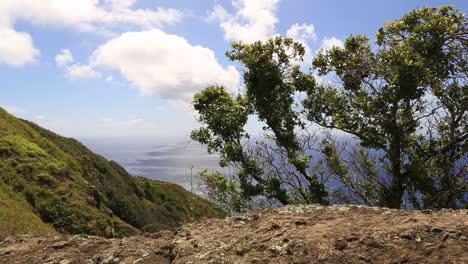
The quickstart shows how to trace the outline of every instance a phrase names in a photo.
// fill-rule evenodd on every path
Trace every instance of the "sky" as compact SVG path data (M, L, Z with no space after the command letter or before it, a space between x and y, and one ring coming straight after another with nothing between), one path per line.
M347 36L354 34L364 34L374 39L375 33L387 20L394 20L419 7L452 4L466 14L468 10L468 0L451 1L393 0L234 0L230 1L198 0L0 0L0 106L16 116L30 120L67 137L111 137L166 138L187 136L198 124L190 103L195 93L212 84L222 85L234 93L242 86L240 68L225 58L224 54L233 40L248 43L278 35L292 37L303 44L307 51L302 69L307 70L315 54L320 50L342 45Z

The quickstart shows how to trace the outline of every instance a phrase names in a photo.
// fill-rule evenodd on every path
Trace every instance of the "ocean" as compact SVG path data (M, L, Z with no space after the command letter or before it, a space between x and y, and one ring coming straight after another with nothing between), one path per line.
M131 175L144 177L156 180L171 182L178 184L190 191L196 190L197 182L197 173L204 168L223 171L219 165L219 156L216 154L208 154L206 147L187 138L182 138L163 140L159 139L123 139L83 138L79 138L80 143L81 142L94 152L110 160L114 160L123 166Z

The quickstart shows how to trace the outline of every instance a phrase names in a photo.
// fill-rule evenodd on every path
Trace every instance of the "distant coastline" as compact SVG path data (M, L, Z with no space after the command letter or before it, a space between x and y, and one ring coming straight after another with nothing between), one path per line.
M188 138L177 138L164 140L152 139L135 139L129 138L119 139L113 138L109 139L101 138L78 138L82 143L92 150L108 159L116 161L120 164L131 174L135 176L140 176L152 179L176 183L182 186L189 191L193 188L192 186L190 174L192 174L193 185L196 185L196 174L201 170L205 168L212 170L221 170L218 164L220 158L215 154L211 155L207 153L206 147L192 141Z

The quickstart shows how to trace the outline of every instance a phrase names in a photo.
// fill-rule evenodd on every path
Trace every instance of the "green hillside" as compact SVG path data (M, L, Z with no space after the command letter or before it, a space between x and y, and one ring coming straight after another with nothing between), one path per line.
M16 118L0 108L0 235L49 232L54 229L63 232L93 234L107 236L121 236L134 233L138 229L145 231L154 231L206 217L222 217L224 213L206 201L175 184L133 177L127 173L123 167L92 152L76 140L62 137L33 123Z

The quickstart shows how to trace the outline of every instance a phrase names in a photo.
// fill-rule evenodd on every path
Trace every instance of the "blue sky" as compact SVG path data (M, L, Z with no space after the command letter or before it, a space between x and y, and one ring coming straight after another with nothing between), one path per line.
M2 0L0 4L0 73L0 105L17 116L28 119L66 136L78 137L176 137L188 135L190 130L197 126L195 117L189 106L190 99L195 92L212 83L222 84L234 91L240 86L240 72L223 56L233 40L248 42L265 39L274 35L292 36L306 45L308 52L304 66L305 70L318 49L340 45L351 34L363 34L373 37L378 28L387 20L396 19L417 7L453 4L463 12L467 13L468 1L359 0L355 1L341 0L316 1L312 0L244 0L224 1L202 0L99 0Z

